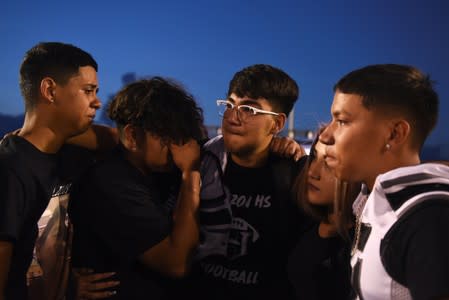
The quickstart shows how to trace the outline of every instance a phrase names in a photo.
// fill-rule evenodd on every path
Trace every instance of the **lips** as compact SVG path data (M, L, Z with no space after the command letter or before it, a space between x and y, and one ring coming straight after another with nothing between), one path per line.
M310 183L308 183L308 189L312 191L319 191L320 189L314 185Z
M325 157L325 159L326 164L330 167L331 167L333 163L334 165L336 161L336 157L333 154L332 152L327 149L326 149L324 159Z
M233 128L229 126L225 126L224 125L223 130L226 134L233 135L243 136L245 134L242 132L243 131L236 128Z

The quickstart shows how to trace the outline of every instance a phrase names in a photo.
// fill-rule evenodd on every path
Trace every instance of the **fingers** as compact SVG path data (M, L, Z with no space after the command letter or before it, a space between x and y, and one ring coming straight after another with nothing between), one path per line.
M77 281L77 299L101 299L109 297L117 293L115 290L110 289L117 286L121 283L115 280L104 281L110 278L116 274L115 272L99 273L93 273L93 270L84 268L82 269L74 269L73 272L75 276L75 280Z
M292 158L296 161L298 161L304 154L305 156L305 152L304 150L299 143L297 143L294 139L286 137L276 137L272 139L270 146L271 153L272 152L280 156L282 156L288 158Z
M107 273L98 273L87 275L89 274L81 275L80 279L86 282L94 282L106 279L111 277L117 273L114 272L111 272Z
M85 286L87 286L86 292L99 292L102 290L114 287L119 285L121 283L118 281L108 281L104 282L101 282L91 283Z
M192 139L182 145L170 144L169 146L170 152L171 150L173 160L176 165L181 171L190 170L196 168L199 161L200 153L200 145L194 140Z
M300 161L298 160L302 158L302 157L306 155L306 152L304 148L299 144L298 143L299 148L294 155L294 160L296 161Z

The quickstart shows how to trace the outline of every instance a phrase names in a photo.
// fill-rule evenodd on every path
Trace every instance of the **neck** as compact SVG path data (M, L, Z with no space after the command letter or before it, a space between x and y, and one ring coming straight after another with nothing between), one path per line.
M376 173L369 179L365 181L366 184L370 191L372 191L375 183L376 178L380 175L396 169L398 168L418 165L421 163L420 158L418 152L410 152L406 153L402 152L392 159L388 161L386 160L384 165L380 167Z
M36 113L26 113L25 116L24 123L18 135L22 137L35 146L36 148L45 153L56 153L61 147L64 143L67 137L64 137L56 130L50 126Z
M328 222L321 221L319 225L318 232L318 233L321 238L328 238L333 237L337 235L337 230L335 224L331 223L326 223Z
M260 151L255 151L251 153L247 153L243 154L241 153L231 153L232 160L237 164L243 167L252 168L260 167L264 165L266 163L269 153L269 149L267 146L266 148Z

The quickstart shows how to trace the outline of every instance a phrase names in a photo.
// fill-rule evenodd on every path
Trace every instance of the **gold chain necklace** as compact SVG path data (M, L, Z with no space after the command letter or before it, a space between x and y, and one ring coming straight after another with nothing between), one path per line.
M351 255L352 257L355 253L358 247L360 238L361 226L362 223L361 220L363 210L368 199L368 195L366 195L360 202L357 206L356 211L356 220L355 233L355 237L353 245L351 251Z

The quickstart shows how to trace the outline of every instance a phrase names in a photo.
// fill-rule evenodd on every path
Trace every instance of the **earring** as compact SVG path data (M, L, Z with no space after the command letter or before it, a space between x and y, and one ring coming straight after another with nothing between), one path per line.
M391 146L388 142L385 146L385 147L387 151L391 149Z

